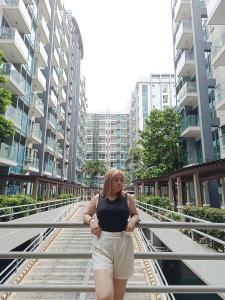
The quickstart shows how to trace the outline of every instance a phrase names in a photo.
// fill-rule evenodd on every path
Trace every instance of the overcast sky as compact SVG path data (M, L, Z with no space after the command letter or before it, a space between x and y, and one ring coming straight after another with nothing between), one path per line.
M84 49L84 56L81 66L82 75L86 76L86 92L88 100L88 106L90 111L97 110L107 110L116 111L125 110L131 94L139 77L144 77L148 76L152 73L173 73L173 57L170 0L65 0L66 9L71 9L80 29L82 37Z

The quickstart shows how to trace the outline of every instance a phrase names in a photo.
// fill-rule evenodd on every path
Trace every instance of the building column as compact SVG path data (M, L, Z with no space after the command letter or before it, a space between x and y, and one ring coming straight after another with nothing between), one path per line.
M46 195L46 199L49 200L50 199L51 191L51 184L49 183L47 183L47 188Z
M155 196L159 196L159 188L158 181L155 181L154 188L154 192Z
M186 205L188 208L191 204L190 199L190 187L189 182L186 182L186 192L187 200Z
M182 212L183 210L182 211L183 206L183 202L182 189L182 182L181 177L177 177L177 190L178 196L177 194L178 200L178 212Z
M172 208L174 209L174 200L173 187L173 183L171 177L168 181L168 187L169 201Z
M221 177L220 180L221 185L222 199L221 208L225 209L225 178L223 177Z
M204 195L204 202L203 206L206 207L210 207L209 197L209 193L208 182L206 179L204 182L204 187L203 191Z
M7 195L8 184L8 180L3 180L2 183L2 191L3 195Z
M200 185L199 175L197 172L193 174L194 189L195 193L195 202L197 207L198 207L202 206L201 198Z
M37 200L38 192L39 181L38 180L34 180L36 181L33 183L32 193L32 197L36 200Z
M145 184L143 182L141 185L141 196L145 196Z
M138 198L138 185L136 184L134 184L135 199L136 198Z

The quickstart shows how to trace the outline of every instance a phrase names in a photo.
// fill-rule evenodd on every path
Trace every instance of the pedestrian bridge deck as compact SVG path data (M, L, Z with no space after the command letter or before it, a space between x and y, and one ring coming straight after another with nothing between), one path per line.
M28 284L67 285L71 285L94 284L94 280L91 259L40 259L36 260L28 260L18 271L15 276L11 279L9 283ZM37 251L54 252L86 252L91 250L92 237L89 228L65 228L63 229L55 229L47 241L46 239ZM14 292L8 295L7 299L28 299L32 300L49 299L59 300L64 299L77 299L81 300L96 299L95 293L47 292ZM151 266L150 260L135 260L134 274L129 281L129 286L148 285L157 285L157 280ZM78 203L70 213L68 217L68 222L82 222L83 212L87 203ZM161 294L135 294L130 293L125 296L125 300L134 300L161 299ZM137 229L136 229L132 236L135 252L141 252L145 250L141 237Z

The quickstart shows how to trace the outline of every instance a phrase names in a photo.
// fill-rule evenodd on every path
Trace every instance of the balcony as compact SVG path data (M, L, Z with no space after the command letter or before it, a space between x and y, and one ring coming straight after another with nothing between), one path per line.
M59 27L61 27L62 19L61 13L59 9L57 7L55 14L55 24Z
M59 67L59 55L55 47L54 50L52 54L52 65L55 67Z
M207 22L208 25L225 25L225 19L224 15L225 9L225 1L223 0L211 0L208 5L207 8L208 21Z
M0 74L5 75L8 83L4 84L4 88L5 88L9 89L12 93L13 95L22 96L25 94L25 80L22 76L16 69L12 64L5 63L1 66L0 67Z
M62 103L66 103L66 94L63 88L61 88L59 92L59 103L61 104Z
M200 139L200 134L199 117L196 115L188 115L182 119L181 126L181 137L191 137L196 139Z
M190 0L178 0L174 8L174 16L175 22L179 23L182 19L189 19L191 16L191 9Z
M60 121L65 121L65 111L62 106L59 106L58 113L59 122Z
M51 86L53 87L57 87L59 83L58 76L54 68L52 69L51 78Z
M32 117L37 117L35 118L42 117L44 116L44 104L41 98L39 98L37 94L32 94L31 101L30 100L29 115Z
M63 127L59 124L57 128L56 136L58 140L63 140L64 138L64 131Z
M67 85L67 78L66 74L64 70L60 71L60 85L63 86Z
M5 114L5 118L11 121L12 121L13 125L18 129L21 130L22 111L19 109L17 109L10 105L10 106L7 107Z
M61 46L64 52L68 53L69 49L69 44L68 40L66 36L65 35L62 39L62 45Z
M40 67L44 68L47 67L48 61L48 56L46 51L42 42L35 41L35 45L34 50L35 56L37 59L37 66Z
M56 178L61 178L62 175L60 174L62 173L61 169L57 168L53 168L53 171L52 176Z
M49 31L45 20L43 16L44 15L39 14L38 16L37 14L37 29L38 39L42 41L45 44L49 42Z
M224 87L220 88L222 87L217 88L215 91L216 108L216 110L225 110L225 85Z
M193 40L192 25L191 20L184 20L180 23L179 28L176 34L176 38L175 45L176 49L191 49L193 45Z
M1 1L1 5L3 12L3 14L5 18L10 26L10 27L14 27L18 29L19 32L24 33L30 33L31 31L31 18L28 12L23 0L3 0Z
M62 10L63 7L62 0L57 0L57 4L59 9Z
M54 92L53 93L52 89L49 95L49 101L48 105L49 107L53 107L57 108L57 105L58 101L56 96Z
M52 176L54 166L54 162L52 161L48 161L50 162L45 162L44 165L43 171L43 175Z
M203 163L203 159L201 151L197 150L193 150L191 151L185 152L181 154L181 160L182 162L185 167L194 165Z
M225 30L223 30L222 34L214 41L212 49L212 65L217 67L218 66L225 66Z
M191 77L195 75L195 69L194 54L193 50L184 50L179 61L178 62L176 72L178 77Z
M33 172L39 172L39 160L38 158L31 155L27 155L25 158L24 166L23 167L24 171Z
M26 64L28 59L28 50L25 44L16 28L1 27L0 30L0 50L4 51L5 56L10 63L13 63Z
M45 152L49 152L53 154L54 156L56 147L56 143L55 139L51 138L52 137L47 137L45 147Z
M12 166L17 166L17 161L16 163L17 157L17 149L15 147L8 145L4 143L1 143L0 146L0 166L7 166L5 167Z
M35 70L33 74L32 81L32 90L37 92L41 92L45 91L46 87L46 80L41 70L39 69L41 68L35 68Z
M198 102L197 87L195 82L186 82L183 86L179 92L177 96L178 105L182 107L183 106L190 106L194 107L196 106Z
M63 157L63 149L58 145L60 144L57 144L56 153L56 158L58 159L62 159Z
M54 114L49 113L48 116L48 121L47 128L52 130L55 131L57 126L57 119L52 115Z
M40 129L40 125L39 123L35 123L28 128L27 137L27 141L28 143L37 144L42 144L42 130Z
M61 53L60 58L61 64L63 68L64 69L68 69L68 60L66 55L63 51L63 53Z
M40 9L44 16L46 20L49 20L51 17L51 8L49 2L49 0L40 0Z
M53 35L54 37L54 46L57 48L61 47L60 46L60 36L58 28L56 26L55 31Z

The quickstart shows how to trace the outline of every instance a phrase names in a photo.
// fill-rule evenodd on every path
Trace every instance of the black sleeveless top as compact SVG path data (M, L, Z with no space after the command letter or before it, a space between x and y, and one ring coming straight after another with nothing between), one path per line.
M127 195L122 195L118 196L115 200L112 201L106 198L105 198L103 194L99 194L99 198L98 203L96 210L97 217L98 219L99 225L103 231L114 232L120 232L125 230L128 221L129 215L129 210L127 202Z

